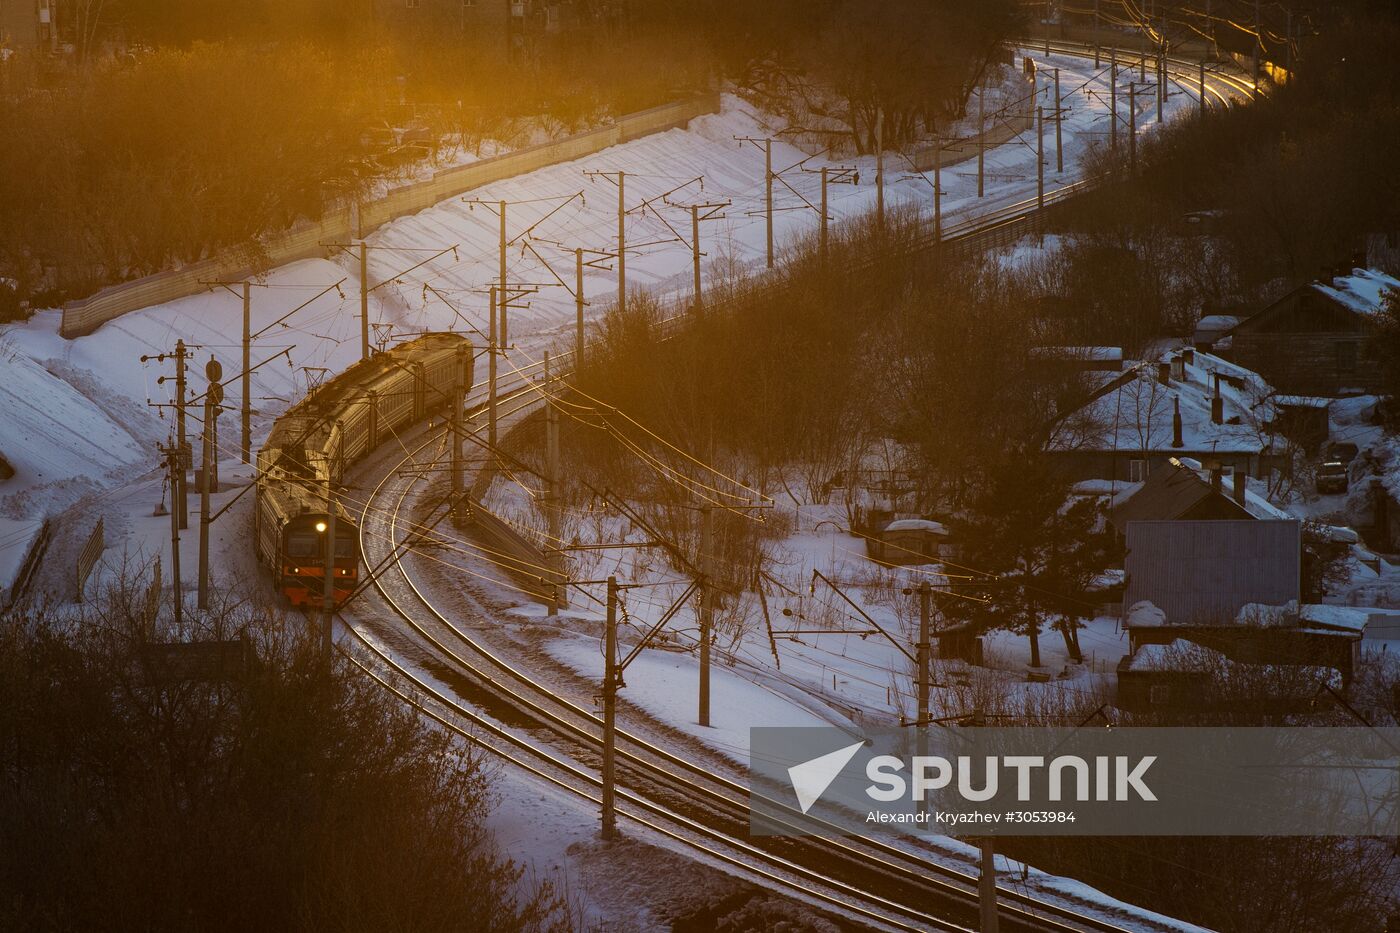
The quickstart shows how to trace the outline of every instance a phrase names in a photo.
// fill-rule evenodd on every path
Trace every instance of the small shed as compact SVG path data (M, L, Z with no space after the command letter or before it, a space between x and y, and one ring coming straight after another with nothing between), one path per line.
M1299 444L1307 451L1314 452L1327 438L1330 432L1329 415L1330 399L1322 397L1299 395L1281 395L1274 398L1277 414L1277 427L1280 433Z
M1198 322L1192 338L1192 343L1196 351L1210 353L1217 342L1227 335L1232 329L1244 320L1244 316L1219 314L1213 314L1202 317Z
M949 534L943 523L925 519L906 518L889 521L865 539L868 557L887 564L912 565L936 562L949 553Z

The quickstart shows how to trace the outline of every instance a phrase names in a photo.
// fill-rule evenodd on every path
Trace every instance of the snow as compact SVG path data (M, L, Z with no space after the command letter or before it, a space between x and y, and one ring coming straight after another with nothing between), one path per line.
M910 531L921 531L944 536L948 534L947 528L943 524L936 521L920 519L906 518L893 521L884 526L884 532Z
M1372 614L1372 610L1332 605L1304 604L1299 613L1299 621L1326 628L1353 631L1359 634L1363 632Z
M1265 426L1274 418L1270 387L1256 374L1211 354L1197 351L1191 364L1178 361L1179 349L1125 368L1125 374L1058 428L1049 445L1052 449L1133 450L1164 452L1260 452L1271 447ZM1223 423L1215 424L1211 418L1216 375L1220 375ZM1178 402L1182 425L1182 447L1174 447L1174 418ZM1159 365L1172 362L1173 371L1166 381L1160 380ZM1083 424L1088 415L1087 436L1076 436L1075 429Z
M1126 613L1124 622L1126 627L1131 628L1160 627L1167 624L1165 612L1149 601L1145 600L1133 604Z
M829 727L834 721L817 716L806 708L718 665L711 666L711 727L697 725L699 666L691 655L652 650L640 653L624 671L625 688L619 696L654 716L695 737L740 764L748 766L749 728L770 726ZM605 661L597 643L578 640L557 640L548 645L550 654L585 676L601 680Z
M1315 290L1339 302L1352 310L1365 315L1375 315L1382 311L1387 292L1400 291L1400 281L1386 273L1364 268L1354 268L1349 275L1333 277L1330 284L1318 282L1311 285Z

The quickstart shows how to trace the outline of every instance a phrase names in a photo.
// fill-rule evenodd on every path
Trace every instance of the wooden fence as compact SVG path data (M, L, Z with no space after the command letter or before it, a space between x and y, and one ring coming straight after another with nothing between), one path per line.
M100 557L105 547L103 518L99 516L98 520L78 557L76 565L76 602L82 602L86 583L97 561Z
M327 244L361 238L393 219L421 211L442 201L487 184L600 152L608 147L687 124L691 119L720 109L719 93L714 92L623 116L613 124L477 162L440 171L430 179L392 189L379 199L359 205L356 211L347 206L331 208L318 222L303 222L282 233L265 238L255 247L232 248L205 260L143 278L113 285L63 307L60 334L69 339L91 333L105 323L132 311L206 291L205 281L241 279L287 263L327 255Z

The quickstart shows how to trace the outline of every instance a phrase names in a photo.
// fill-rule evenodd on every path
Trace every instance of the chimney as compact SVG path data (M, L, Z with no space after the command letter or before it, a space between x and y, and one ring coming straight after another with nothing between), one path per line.
M1218 425L1223 424L1223 399L1220 393L1220 375L1214 372L1214 394L1211 400L1211 422Z
M1184 446L1182 417L1180 412L1179 397L1174 397L1173 434L1173 439L1172 446L1175 448L1180 448Z
M1163 385L1168 385L1170 381L1172 364L1168 361L1159 361L1158 366L1158 381Z
M1189 347L1182 350L1182 357L1185 366L1195 366L1195 361L1194 357L1195 353L1194 348Z
M1173 355L1171 362L1172 372L1172 378L1178 381L1185 381L1185 376L1184 368L1185 364L1183 356L1179 353Z
M1222 468L1218 462L1212 462L1210 466L1211 484L1213 490L1218 493L1222 492Z
M1236 503L1243 507L1246 503L1247 481L1247 471L1237 466L1233 475L1233 496Z

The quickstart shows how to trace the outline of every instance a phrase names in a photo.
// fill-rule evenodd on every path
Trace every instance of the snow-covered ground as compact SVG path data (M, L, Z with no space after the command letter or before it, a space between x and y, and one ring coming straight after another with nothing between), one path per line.
M240 370L241 301L225 290L212 291L126 315L75 341L58 338L59 312L46 310L6 332L0 344L0 452L16 471L0 488L0 584L5 584L44 517L59 518L39 587L62 600L73 597L73 560L97 517L104 517L107 545L98 577L128 560L142 561L166 551L163 570L169 580L169 518L151 513L168 496L157 465L156 446L174 432L170 409L147 406L172 400L174 363L140 359L172 351L178 338L192 346L190 393L204 391L203 363L214 355L229 375ZM731 200L724 218L701 225L707 281L764 265L763 153L733 137L775 135L783 126L727 93L721 113L589 157L488 186L471 197L514 202L508 212L510 281L540 287L510 308L511 349L504 369L525 364L570 335L575 301L556 279L573 284L572 249L615 249L617 190L585 171L626 171L628 285L684 296L689 290L688 215L658 199L669 190L675 202ZM741 763L747 758L747 725L764 723L890 722L911 711L908 660L881 638L833 634L778 638L780 669L762 632L716 653L713 728L694 727L695 662L685 653L648 653L629 674L626 700ZM486 330L484 289L497 278L498 219L491 210L457 199L387 225L370 237L370 316L380 340L428 329ZM275 417L325 370L339 371L360 357L356 261L337 256L274 268L252 293L253 362L262 364L251 377L254 451ZM1027 199L1036 189L1034 133L1029 132L987 153L987 197L976 198L975 163L964 163L943 173L945 225ZM1047 187L1075 180L1078 157L1107 132L1106 75L1080 59L1057 59L1065 89L1065 173L1056 173L1047 131ZM816 231L819 175L799 170L833 164L780 141L773 144L779 245ZM216 582L258 578L247 539L252 496L242 496L212 528ZM793 581L819 563L835 572L860 562L858 540L817 529L819 510L802 517L793 540ZM542 841L558 816L535 816L504 803L499 828L533 854L564 851L585 825ZM250 481L251 469L238 463L237 414L230 410L220 421L221 490L213 499L216 510L232 502ZM831 186L831 211L835 222L860 216L876 205L875 158L841 161L861 168L861 184ZM906 172L897 153L888 153L886 203L932 213L929 180ZM550 648L558 659L590 677L600 662L595 641L573 635ZM616 293L616 272L599 268L584 276L592 316ZM821 612L812 596L774 598L774 627ZM181 535L182 568L187 592L193 585L197 551L197 497L193 497L190 530ZM863 606L892 630L907 633L908 617L892 605L862 597ZM1019 680L1015 643L992 644L1009 680ZM953 710L961 695L951 689L935 698L936 710ZM1103 626L1103 655L1115 650L1116 635ZM452 245L458 250L410 271L411 266ZM1171 100L1172 113L1195 106L1181 93ZM237 405L242 385L232 383L226 404ZM1090 684L1096 673L1081 669L1072 682ZM550 216L563 199L584 193Z
M524 366L567 336L574 317L574 299L557 281L573 282L573 248L615 250L617 191L610 181L585 175L588 170L626 171L628 285L685 295L690 289L689 213L658 199L667 191L674 202L732 200L723 218L701 223L706 281L764 265L764 154L734 136L772 136L782 124L726 93L721 112L571 163L557 165L473 191L471 198L513 201L507 216L509 281L540 287L538 292L514 301L509 313L510 352L503 367ZM14 569L43 517L58 514L84 498L135 481L157 467L156 444L171 433L170 409L147 409L147 401L170 402L172 363L140 363L140 356L171 352L178 338L198 347L193 353L191 392L203 391L202 363L213 354L231 375L240 369L242 306L237 295L219 289L128 314L75 341L57 337L58 311L44 311L8 331L0 348L0 453L16 467L16 476L0 485L0 570ZM387 225L370 237L370 315L377 341L428 329L487 330L485 289L498 277L499 222L491 210L455 199ZM359 357L358 264L340 255L276 268L252 294L253 362L287 351L251 376L256 438L323 367L337 372ZM1029 132L987 153L987 197L976 198L975 163L962 163L943 176L945 224L1024 200L1036 191L1034 134ZM1065 173L1046 167L1050 187L1076 179L1078 157L1107 131L1106 75L1081 59L1055 58L1065 92ZM818 226L819 174L800 170L832 163L780 140L773 144L777 243L812 234ZM886 154L887 205L918 207L927 219L932 210L932 186L892 152ZM830 208L835 223L871 211L876 203L874 156L842 161L861 168L861 185L831 185ZM584 288L595 316L616 294L616 271L588 268ZM236 452L235 417L225 415L220 437L225 460ZM1192 110L1185 93L1172 97L1171 112ZM438 250L453 246L457 251L407 272ZM228 402L240 401L240 386L234 384ZM1142 102L1140 124L1148 120L1149 102ZM550 216L564 198L584 193ZM282 323L273 322L309 301Z

